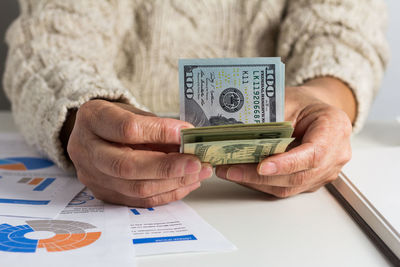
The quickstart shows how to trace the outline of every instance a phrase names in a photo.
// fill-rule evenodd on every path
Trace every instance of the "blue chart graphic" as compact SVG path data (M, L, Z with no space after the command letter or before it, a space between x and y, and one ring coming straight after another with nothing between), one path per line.
M41 169L53 166L55 164L54 163L46 159L30 157L9 157L11 158L6 158L0 159L0 169L9 170L16 170L20 171L33 170Z
M133 239L133 244L141 244L152 243L171 242L182 241L197 240L197 238L193 235L183 235L179 236L171 236L161 237L147 238L143 238Z
M50 200L35 200L17 199L6 199L0 198L0 204L15 204L32 205L48 205L50 202Z
M131 212L135 215L140 215L141 213L137 210L139 209L131 209ZM150 211L154 211L154 208L149 208L146 210Z
M28 239L24 237L24 234L35 231L28 225L24 225L14 226L7 224L0 224L0 251L19 252L23 252L28 253L36 251L38 240Z
M34 253L39 248L43 248L47 250L47 252L59 252L69 250L78 249L91 244L100 238L102 232L88 232L85 230L97 228L95 226L84 222L61 220L32 220L30 221L26 221L27 224L14 226L7 224L0 224L0 251L9 252ZM37 231L44 231L51 232L55 234L53 237L44 239L32 239L25 237L25 234Z
M34 178L24 177L17 181L17 185L25 186L30 189L32 187L32 191L41 192L46 190L56 179L57 178L48 178L38 177ZM11 204L32 205L48 205L50 202L50 200L40 200L20 199L0 198L0 204Z
M73 206L81 205L87 203L87 202L95 199L94 196L91 195L86 192L82 192L72 200L68 205Z
M32 190L35 191L43 191L49 186L57 179L54 178L48 178L46 179L36 187Z

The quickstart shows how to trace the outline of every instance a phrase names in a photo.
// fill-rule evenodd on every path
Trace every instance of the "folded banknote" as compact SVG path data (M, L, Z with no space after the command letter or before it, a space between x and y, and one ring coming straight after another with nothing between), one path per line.
M209 59L183 59L179 61L180 101L180 119L192 123L196 128L182 130L181 152L195 154L204 162L209 162L214 165L257 162L270 155L284 152L290 142L293 129L290 122L284 122L284 91L284 65L279 58L231 58Z

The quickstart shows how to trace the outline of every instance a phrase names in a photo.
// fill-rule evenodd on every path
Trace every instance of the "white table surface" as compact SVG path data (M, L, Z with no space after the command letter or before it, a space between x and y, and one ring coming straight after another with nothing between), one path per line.
M313 193L302 194L291 198L278 200L266 195L214 177L202 183L202 187L189 195L184 201L197 211L202 217L238 247L237 251L225 253L197 253L141 257L137 259L138 267L151 266L255 266L364 266L389 266L388 262L375 246L329 192L324 187ZM353 141L354 146L375 145L385 145L389 146L394 144L394 136L400 136L400 127L392 123L377 122L368 124L364 131L357 137ZM0 132L11 132L16 131L10 112L0 112ZM394 130L397 135L392 134Z

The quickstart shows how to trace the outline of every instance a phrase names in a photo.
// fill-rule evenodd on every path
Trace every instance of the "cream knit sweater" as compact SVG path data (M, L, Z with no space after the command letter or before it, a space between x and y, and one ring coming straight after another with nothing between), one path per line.
M379 86L388 56L388 50L384 33L386 22L386 8L383 0L201 0L20 0L21 13L7 32L6 40L9 46L9 51L4 78L4 88L11 102L15 121L28 142L36 147L62 167L69 165L63 154L59 137L59 133L69 109L76 108L93 98L117 99L156 113L178 115L179 105L177 63L179 58L281 56L286 66L286 85L301 85L305 80L327 75L336 77L347 83L353 90L358 102L358 113L355 128L360 128L367 115L370 104Z

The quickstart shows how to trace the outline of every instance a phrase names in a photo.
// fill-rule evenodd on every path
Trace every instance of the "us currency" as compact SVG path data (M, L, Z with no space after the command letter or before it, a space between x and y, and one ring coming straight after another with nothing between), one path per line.
M290 122L283 122L284 116L284 65L279 58L229 58L227 59L187 59L179 61L180 96L181 108L181 119L191 123L197 128L185 129L181 131L181 152L195 154L204 162L209 162L213 165L257 162L270 155L283 152L292 141L293 128Z
M180 59L179 64L180 104L180 119L192 123L195 127L212 126L226 124L242 124L284 121L284 65L278 57L271 58L232 58L210 59Z
M181 130L181 152L197 155L201 161L211 163L212 165L229 164L257 162L270 155L284 152L293 139L291 137L293 132L293 128L290 122L281 122L277 123L243 124L190 128Z
M247 163L251 163L258 162L270 155L284 152L287 147L294 139L292 138L280 138L278 139L260 139L240 140L239 142L236 140L220 142L221 141L209 142L190 143L184 145L184 153L193 154L197 156L203 162L208 162L215 166L216 165Z
M268 139L287 138L291 137L293 130L292 126L290 122L279 122L277 123L271 123L249 124L224 125L207 127L191 128L181 130L181 139L183 144L199 142L219 141L234 140L259 139Z

